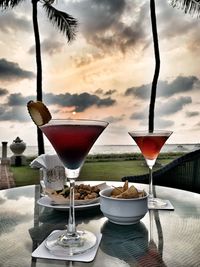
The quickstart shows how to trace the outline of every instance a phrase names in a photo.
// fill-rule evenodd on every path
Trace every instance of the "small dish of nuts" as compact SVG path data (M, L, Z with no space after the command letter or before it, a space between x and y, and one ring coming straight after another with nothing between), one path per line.
M99 192L103 189L107 187L105 183L93 186L86 184L80 183L82 184L76 185L75 184L74 193L75 205L82 205L95 203L100 201ZM70 188L66 184L62 190L54 190L46 188L44 189L44 193L48 195L54 203L59 204L69 204L69 196Z

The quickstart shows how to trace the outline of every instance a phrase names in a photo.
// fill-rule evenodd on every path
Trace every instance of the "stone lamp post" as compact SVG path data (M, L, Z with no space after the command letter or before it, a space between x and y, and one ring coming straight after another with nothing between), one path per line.
M10 164L10 160L7 156L7 143L9 142L3 141L2 144L2 154L1 163L2 165L6 164L4 165L9 165Z
M14 155L12 156L11 157L11 165L19 166L26 165L26 158L23 154L23 152L24 152L26 148L26 144L18 137L17 137L10 146L10 150L12 151Z

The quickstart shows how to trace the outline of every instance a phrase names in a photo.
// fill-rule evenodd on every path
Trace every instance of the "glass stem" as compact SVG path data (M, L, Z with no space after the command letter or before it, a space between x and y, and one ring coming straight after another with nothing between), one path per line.
M153 191L153 177L152 173L153 171L153 167L151 166L149 166L149 198L152 199L154 198Z
M149 210L149 216L150 222L149 237L149 241L153 241L153 211L151 210Z
M69 180L70 184L70 200L69 211L68 228L68 233L72 235L76 233L75 215L74 202L74 194L75 180L70 178Z

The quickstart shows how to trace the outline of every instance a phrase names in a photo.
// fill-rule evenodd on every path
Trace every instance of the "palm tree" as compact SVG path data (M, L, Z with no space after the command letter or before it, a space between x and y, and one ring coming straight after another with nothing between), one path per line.
M38 23L37 15L38 1L42 5L46 12L49 19L60 31L60 32L64 34L70 43L75 37L77 25L77 20L70 15L53 7L52 5L56 0L32 0L32 16L34 33L35 41L36 61L37 71L37 81L36 85L37 97L36 97L38 101L42 101L42 65L41 56L40 37ZM0 7L3 9L13 8L25 0L0 0ZM43 135L40 129L37 126L38 155L43 154L44 152L44 146Z
M156 15L155 6L155 2L154 0L150 0L150 7L151 19L152 31L154 47L155 63L155 69L151 90L151 95L149 107L149 132L153 132L154 128L154 113L155 103L156 97L157 85L160 69L160 58L159 47L157 31ZM200 17L200 0L170 0L170 4L174 7L177 7L183 9L185 13L189 13L198 17Z
M183 9L185 13L188 13L192 15L196 15L198 18L200 15L200 0L170 0L171 4L173 7L177 7Z
M160 60L159 47L157 31L156 15L155 6L155 2L154 0L150 0L150 9L151 21L153 40L154 46L155 64L155 70L153 79L152 84L151 91L151 95L149 107L149 132L153 132L154 130L154 112L156 96L157 85L160 69Z

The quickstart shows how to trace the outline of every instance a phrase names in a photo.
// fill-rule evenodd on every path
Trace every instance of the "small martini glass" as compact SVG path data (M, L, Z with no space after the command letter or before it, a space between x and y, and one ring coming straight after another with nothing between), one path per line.
M133 139L136 143L140 149L145 159L149 169L149 197L148 202L149 208L153 209L157 209L162 207L166 205L166 202L161 199L156 198L154 197L153 188L153 177L152 173L153 171L153 167L155 163L161 149L165 143L172 133L172 131L166 131L156 130L152 132L144 131L133 131L129 132L129 134Z

